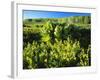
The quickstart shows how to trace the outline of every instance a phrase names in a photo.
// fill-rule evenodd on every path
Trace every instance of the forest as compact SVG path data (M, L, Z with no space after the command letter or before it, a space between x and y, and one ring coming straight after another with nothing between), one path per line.
M24 19L23 22L23 58L23 69L30 69L47 68L53 68L70 67L80 67L91 66L91 16L69 16L71 17L57 18L40 18Z

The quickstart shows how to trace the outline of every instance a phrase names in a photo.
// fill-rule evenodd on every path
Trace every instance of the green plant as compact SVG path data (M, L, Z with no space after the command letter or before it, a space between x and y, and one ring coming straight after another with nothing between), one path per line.
M86 66L90 66L91 64L91 53L90 34L91 30L90 28L91 24L89 24L90 22L90 17L88 16L83 16L77 17L79 16L73 16L75 17L61 18L39 19L31 19L31 21L27 20L24 21L23 30L23 69L30 69L43 68L68 67Z

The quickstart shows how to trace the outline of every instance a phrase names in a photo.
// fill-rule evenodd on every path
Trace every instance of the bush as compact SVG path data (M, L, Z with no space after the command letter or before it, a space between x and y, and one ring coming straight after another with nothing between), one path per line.
M87 66L91 65L89 63L89 58L90 54L89 56L90 52L87 50L86 49L87 53L85 53L84 49L80 47L80 45L79 41L77 41L73 42L69 37L66 41L62 42L63 41L59 41L55 40L57 41L53 44L49 43L51 42L44 43L46 42L43 42L39 44L38 43L33 41L33 43L31 44L28 43L27 47L24 48L24 55L23 53L24 61L24 65L26 66L27 64L27 67L24 67L25 69L29 68L27 69L34 68L45 68L60 67L66 67L81 66Z
M62 67L71 67L86 66L90 66L91 64L91 49L90 45L91 39L91 35L90 24L86 25L87 24L81 25L79 24L82 23L87 23L86 21L91 18L78 17L78 19L74 19L74 17L71 17L72 21L69 23L68 24L68 19L40 19L29 21L31 23L31 27L27 27L26 25L23 25L24 29L23 27L23 69L28 69L45 68ZM35 21L39 24L32 24L32 22L36 22ZM57 22L52 22L54 20ZM75 22L75 24L73 23L71 22ZM85 19L84 20L84 21L81 20ZM88 23L90 23L89 20ZM70 19L69 20L70 22ZM27 23L28 25L28 22ZM78 23L79 22L81 23Z

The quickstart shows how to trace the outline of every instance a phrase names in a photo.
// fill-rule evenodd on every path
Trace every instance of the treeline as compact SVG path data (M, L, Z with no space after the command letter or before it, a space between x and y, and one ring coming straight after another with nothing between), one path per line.
M74 24L72 23L76 24L74 23L83 24L91 24L91 16L71 16L73 17L61 18L44 18L30 19L26 19L22 22L24 22L24 27L26 23L26 25L29 24L38 24L36 23L40 24L38 23L42 24L46 23L48 21L54 22L55 24L58 23L56 24L65 23L66 25L69 24Z

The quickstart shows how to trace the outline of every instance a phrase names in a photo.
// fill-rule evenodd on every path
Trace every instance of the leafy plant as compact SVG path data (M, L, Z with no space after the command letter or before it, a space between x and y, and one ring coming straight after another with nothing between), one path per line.
M28 69L45 68L62 67L71 67L86 66L90 66L91 64L91 42L90 44L91 34L90 36L91 31L90 27L91 25L90 16L73 16L75 17L61 18L56 18L48 19L50 18L44 19L32 19L23 21L24 25L23 23L23 69Z

